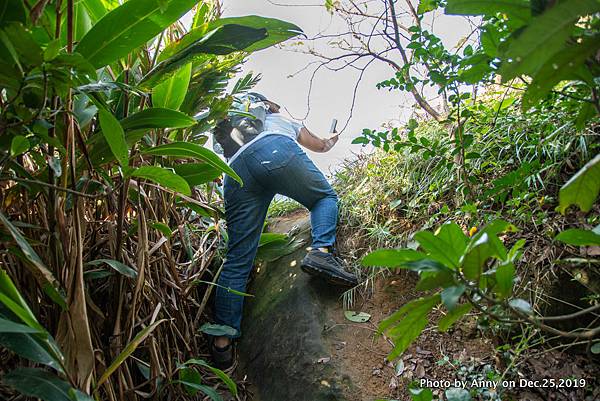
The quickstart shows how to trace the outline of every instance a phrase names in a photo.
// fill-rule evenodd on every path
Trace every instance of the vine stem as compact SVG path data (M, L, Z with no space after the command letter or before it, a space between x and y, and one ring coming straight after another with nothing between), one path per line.
M402 58L404 64L409 65L410 61L400 41L400 35L394 2L394 0L388 0L389 9L391 14L392 25L394 30L394 43ZM421 95L416 88L417 87L412 86L410 91L416 101L419 105L421 107L438 122L444 120L444 117L437 112ZM403 74L407 82L410 82L410 75L407 69Z
M103 194L94 195L85 193L72 189L59 186L42 181L30 179L15 177L1 177L0 181L12 181L28 183L44 186L54 190L61 191L73 194L79 196L95 199L103 195Z
M600 326L582 331L572 331L566 332L542 323L542 320L552 320L554 321L571 319L600 309L600 306L595 306L567 315L547 317L539 317L530 315L508 305L506 301L500 301L485 294L477 287L466 280L461 273L457 271L457 275L462 284L466 286L469 292L476 294L487 301L492 304L501 306L515 316L521 320L511 320L505 319L481 307L477 301L467 294L467 299L476 309L498 321L508 323L523 323L530 324L543 331L567 338L572 338L584 340L591 340L600 334Z

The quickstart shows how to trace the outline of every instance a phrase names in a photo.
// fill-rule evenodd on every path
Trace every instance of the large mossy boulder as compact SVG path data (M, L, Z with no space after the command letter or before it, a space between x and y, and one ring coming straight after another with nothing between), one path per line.
M285 400L302 401L338 401L347 400L346 395L351 389L352 383L330 359L330 346L325 329L331 320L329 313L339 307L340 297L343 291L305 273L300 268L300 263L306 252L306 247L310 245L310 222L307 214L279 220L271 230L275 232L286 232L293 228L297 238L304 240L303 245L296 251L275 261L261 265L255 273L249 288L254 297L246 299L242 333L239 350L241 363L239 373L246 374L255 387L256 396L255 401L281 401Z

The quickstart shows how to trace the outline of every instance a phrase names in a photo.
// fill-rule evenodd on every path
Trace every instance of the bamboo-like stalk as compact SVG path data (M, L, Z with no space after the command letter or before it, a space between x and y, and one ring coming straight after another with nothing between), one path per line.
M20 229L65 291L68 310L61 312L23 268L26 262L2 246L0 250L0 262L17 284L35 314L56 340L65 357L63 381L100 399L113 401L169 398L192 399L179 385L162 386L171 394L159 393L159 383L177 379L178 364L190 358L203 358L206 353L205 343L197 328L205 320L210 290L193 284L195 279L212 280L217 266L217 248L221 240L219 231L206 229L218 219L209 222L176 203L180 201L215 210L220 207L220 198L212 194L213 188L194 189L192 196L178 194L143 180L135 181L115 172L114 165L94 165L94 149L87 137L101 134L96 117L85 126L80 126L75 111L78 92L63 93L50 89L44 92L44 105L36 115L51 125L48 131L49 144L41 143L39 160L28 154L19 157L19 164L28 174L10 178L4 157L0 162L2 212L12 221L26 224ZM78 4L72 0L58 0L49 11L56 15L56 23L50 29L54 38L63 43L66 36L66 50L73 53L76 37L74 20ZM159 50L131 56L127 61L124 83L135 83L133 78L144 74L155 65ZM115 364L116 359L144 329L154 322L168 319L150 334L148 339L138 344L130 357ZM130 95L123 89L125 116L152 106L147 96ZM99 259L117 260L136 271L136 278L125 276L106 265L86 265ZM150 160L139 155L135 145L130 148L129 168L150 164ZM172 227L174 234L168 238L151 225L152 220ZM121 65L106 67L107 75L115 80L123 73ZM153 143L168 141L166 132L148 131ZM59 159L62 172L60 178L55 177L52 167L53 157ZM156 157L156 165L170 166L181 162ZM12 353L6 361L7 368L23 363ZM139 361L150 370L147 379L137 365ZM219 382L208 376L204 380L213 387ZM183 30L171 31L174 41L179 38ZM193 260L188 260L186 245L192 248ZM107 277L91 278L90 274L105 273ZM234 66L227 61L223 65L226 72ZM35 196L29 196L31 187L38 191ZM111 109L115 105L110 99L106 104ZM98 380L103 377L104 382L98 387ZM101 189L93 187L100 182Z

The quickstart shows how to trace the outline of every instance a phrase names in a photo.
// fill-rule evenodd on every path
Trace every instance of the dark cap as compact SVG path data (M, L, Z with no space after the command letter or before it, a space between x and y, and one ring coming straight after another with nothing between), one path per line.
M248 95L256 98L263 102L269 102L273 104L279 108L281 107L280 105L270 100L265 96L259 93L255 92L248 92Z

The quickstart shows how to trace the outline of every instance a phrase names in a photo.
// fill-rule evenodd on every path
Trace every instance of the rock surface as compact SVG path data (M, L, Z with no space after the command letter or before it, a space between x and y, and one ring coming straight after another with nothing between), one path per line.
M240 371L246 374L255 387L255 401L280 401L284 400L303 401L340 401L349 400L346 396L352 389L351 379L342 372L343 368L331 358L331 342L326 329L330 325L334 311L339 311L343 289L333 287L302 272L299 265L306 252L306 247L310 245L310 221L306 214L279 220L270 230L276 232L286 232L292 229L297 232L296 237L304 239L304 244L296 251L275 261L258 267L248 291L256 296L246 299L244 319L242 329L243 336L240 343Z

